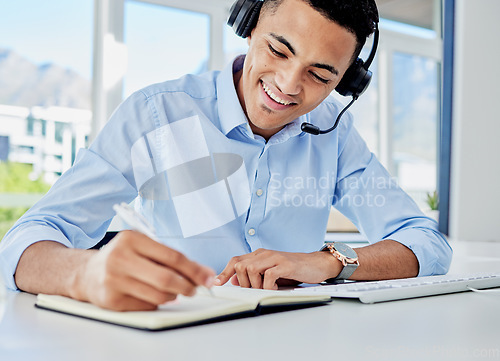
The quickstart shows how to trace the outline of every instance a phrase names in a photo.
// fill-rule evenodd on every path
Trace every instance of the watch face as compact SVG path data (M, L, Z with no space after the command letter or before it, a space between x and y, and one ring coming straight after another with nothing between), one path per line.
M348 258L353 259L357 258L357 254L356 253L352 248L348 246L343 243L339 243L335 242L334 245L335 249L341 254Z

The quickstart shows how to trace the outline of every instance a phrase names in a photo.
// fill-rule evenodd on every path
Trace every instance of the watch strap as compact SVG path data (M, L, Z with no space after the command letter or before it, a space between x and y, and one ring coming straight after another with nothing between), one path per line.
M358 265L357 263L348 263L348 264L344 266L342 270L337 277L333 278L336 279L340 279L345 280L349 278L354 272L357 269Z

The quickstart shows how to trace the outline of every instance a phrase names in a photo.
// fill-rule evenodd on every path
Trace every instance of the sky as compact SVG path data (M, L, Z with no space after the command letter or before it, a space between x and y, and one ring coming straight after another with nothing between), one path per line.
M86 78L90 80L92 57L91 59L93 0L51 0L47 1L33 0L0 0L0 48L14 49L20 55L37 64L41 64L49 62L55 62L62 66L71 68Z

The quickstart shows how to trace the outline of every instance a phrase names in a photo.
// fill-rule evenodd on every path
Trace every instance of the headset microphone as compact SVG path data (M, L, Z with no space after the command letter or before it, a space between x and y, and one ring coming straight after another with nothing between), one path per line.
M340 94L344 96L352 96L351 102L341 111L332 127L323 131L318 127L309 123L302 123L301 127L302 131L315 135L324 134L331 132L336 128L342 116L345 112L358 98L367 89L372 77L372 73L369 68L375 56L378 44L379 34L377 23L375 23L375 30L372 48L369 56L365 62L358 57L350 66L346 71L343 77L335 89ZM252 29L256 26L261 8L265 0L237 0L231 7L227 24L232 27L237 35L244 38L248 37L251 33Z
M355 101L358 97L354 95L353 94L353 98L350 102L338 115L334 124L331 128L325 130L321 130L316 126L310 123L305 122L301 124L301 130L307 133L314 135L324 134L328 133L332 131L337 127L340 120L340 119L345 112Z

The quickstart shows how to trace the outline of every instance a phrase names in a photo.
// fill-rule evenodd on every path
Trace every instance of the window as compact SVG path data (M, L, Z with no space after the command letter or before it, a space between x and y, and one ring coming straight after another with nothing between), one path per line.
M0 2L0 34L10 34L0 38L0 155L6 147L9 161L27 165L31 169L22 171L29 180L39 176L51 184L72 162L79 148L85 147L107 120L121 100L134 91L150 84L176 78L188 73L200 73L207 70L220 69L238 54L247 52L247 41L235 35L225 22L232 1L181 0L121 0L105 2L90 0L52 0L46 3L35 0L19 0ZM370 87L351 108L357 128L373 152L424 209L425 194L436 189L436 160L441 42L440 33L384 20L380 24L381 38L376 58L370 68L374 75ZM372 44L370 40L360 56L365 60ZM1 189L0 204L8 204L1 197L10 191ZM345 104L350 100L333 93ZM24 200L19 206L30 206ZM97 29L94 43L94 23Z
M128 96L134 91L151 84L177 78L189 73L199 74L208 70L209 52L209 15L162 6L133 1L129 1L125 3L124 42L127 48L128 60L128 67L124 79L124 97Z
M55 122L54 136L55 140L56 143L61 144L63 143L63 138L65 129L67 128L65 123L60 122ZM61 158L62 160L62 155L56 155L56 156Z
M385 20L382 24L385 28L385 38L381 45L381 55L384 60L379 69L384 77L382 87L381 102L380 141L381 159L402 188L412 196L423 211L428 209L426 202L427 194L436 191L437 173L438 124L440 93L440 73L442 46L442 40L435 31Z
M16 219L46 191L50 185L71 163L52 160L71 158L71 149L59 146L52 147L52 143L63 144L63 134L69 130L72 137L85 137L90 125L93 18L93 0L53 0L46 2L35 0L0 1L0 34L5 35L0 37L0 136L7 141L8 147L5 158L0 163L0 238ZM83 134L75 134L72 126L73 118L66 113L67 108L84 112L87 126L81 127ZM54 139L48 141L50 134Z
M378 127L379 121L379 114L378 110L379 98L379 87L378 58L377 55L369 68L373 75L369 87L349 109L353 116L354 120L354 125L369 147L375 154L379 154L379 131ZM360 54L360 58L364 61L368 57L372 47L372 38L370 38ZM335 91L331 94L345 106L353 99L350 97L343 97Z
M244 54L247 52L248 48L247 40L240 37L236 35L232 28L224 24L224 63L227 64L233 60L237 55Z
M438 65L436 61L425 57L396 52L393 56L393 78L394 96L393 119L394 123L393 130L393 154L394 174L398 179L400 186L408 192L422 208L425 208L425 201L427 193L432 193L436 189L437 153L438 105L439 98L438 81Z
M438 108L440 99L439 92L439 84L441 53L441 40L437 32L382 19L380 25L380 41L376 57L370 68L374 74L370 87L351 108L355 121L355 125L369 147L397 180L400 186L413 197L422 210L429 208L426 203L427 193L431 193L436 189ZM343 230L351 231L356 229L345 218L335 213L330 219L328 230L332 231ZM366 53L371 45L369 40L361 55L361 59L366 59ZM333 94L345 104L350 100Z

